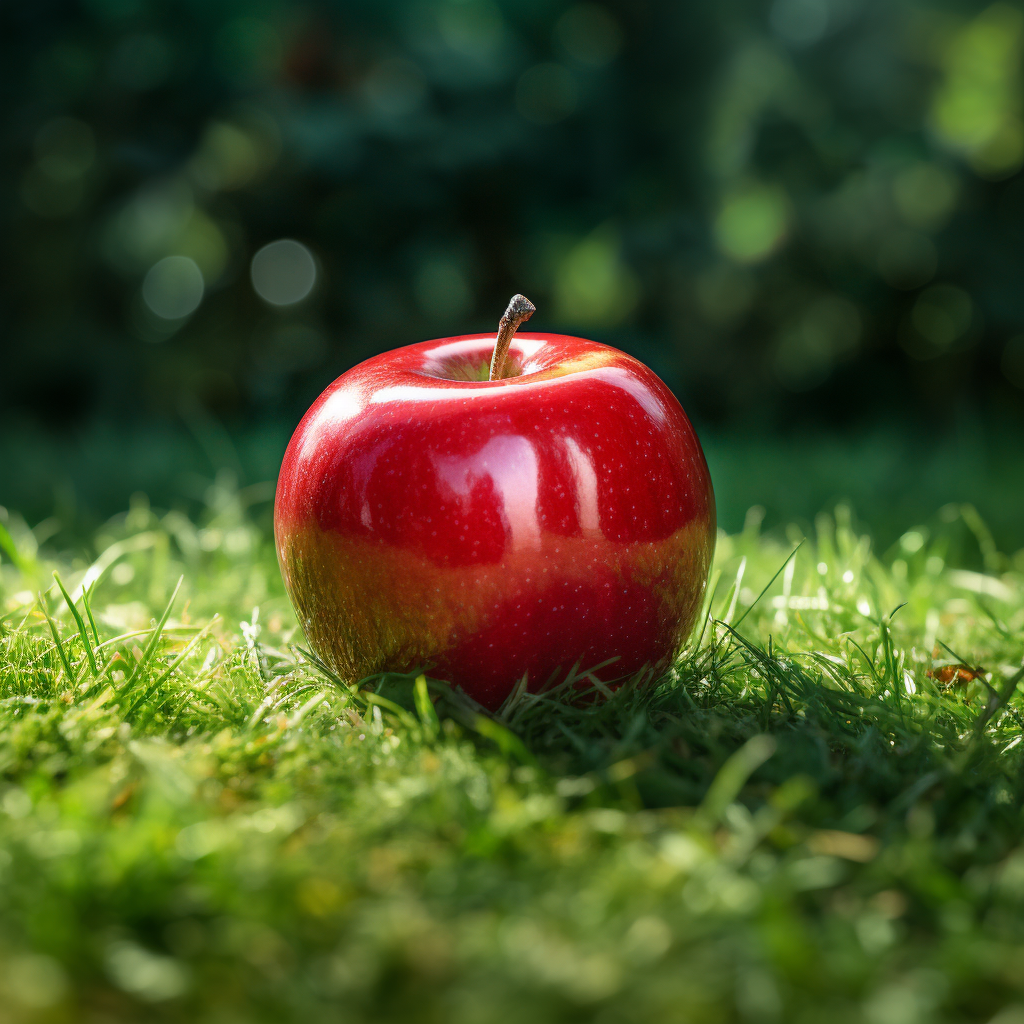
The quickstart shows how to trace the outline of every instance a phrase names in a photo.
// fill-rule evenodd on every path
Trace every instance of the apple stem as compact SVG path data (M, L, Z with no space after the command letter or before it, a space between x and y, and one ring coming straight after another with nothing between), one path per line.
M493 381L505 378L506 358L513 336L520 325L531 317L537 308L522 294L516 294L512 298L501 320L491 361L488 380Z

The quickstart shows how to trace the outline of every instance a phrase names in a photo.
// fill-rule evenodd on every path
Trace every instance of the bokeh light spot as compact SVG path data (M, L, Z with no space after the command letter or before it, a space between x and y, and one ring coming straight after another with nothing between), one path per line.
M176 249L175 242L195 211L194 200L191 190L181 181L170 180L157 182L141 189L118 210L108 221L101 240L102 251L111 264L124 273L133 274Z
M715 236L721 251L740 262L754 262L768 256L783 240L787 226L787 207L785 196L776 188L755 186L737 192L726 198L722 205L714 226Z
M264 246L254 255L251 266L251 278L254 289L262 299L272 305L283 306L295 304L306 298L313 289L317 276L316 264L311 252L307 247L292 239L281 239Z
M244 131L234 124L223 122L213 122L207 128L198 151L191 164L191 169L199 182L211 190L234 189L245 185L255 177L260 168L261 160L254 140Z
M274 165L279 155L281 146L280 130L277 121L263 108L251 105L236 107L231 119L215 119L208 123L195 153L189 163L189 170L193 179L205 189L215 191L238 189L252 184Z
M1024 128L1021 124L1021 59L1024 48L1024 13L1009 4L995 2L952 36L943 55L944 81L934 95L931 112L932 123L940 139L951 148L964 154L973 168L983 176L998 179L1014 173L1024 162Z
M127 276L134 277L141 269L152 266L156 261L168 255L186 256L197 264L207 285L214 283L224 272L229 256L228 241L220 227L195 203L192 191L181 178L164 181L141 190L110 218L101 236L101 251L110 264Z
M620 257L620 243L617 233L608 226L601 226L567 251L559 262L555 271L554 292L556 317L564 322L581 325L613 325L622 321L632 310L638 298L639 288L635 277Z
M167 256L153 265L147 273L142 286L143 300L152 312L165 320L179 320L193 313L202 301L204 290L203 275L195 261L186 256Z

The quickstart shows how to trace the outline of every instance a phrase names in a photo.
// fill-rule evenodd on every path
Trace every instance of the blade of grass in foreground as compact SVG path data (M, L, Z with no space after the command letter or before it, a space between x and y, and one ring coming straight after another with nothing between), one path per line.
M86 652L92 673L94 677L98 674L98 669L94 651L85 623L75 604L60 578L58 572L54 569L53 576L79 628L79 634Z
M160 619L155 626L150 639L131 677L125 685L129 686L139 679L151 660L159 643L163 629L170 615L175 600L184 580L184 576L180 576L178 581Z
M800 541L793 549L783 563L754 600L747 608L739 618L733 628L737 629L747 617L752 610L756 607L778 577L795 556L802 546L804 542Z
M74 687L78 681L72 666L65 648L60 638L57 626L46 607L43 593L39 593L38 598L39 605L45 617L69 682L69 686Z
M136 711L148 701L158 689L185 660L194 650L220 619L216 614L206 627L188 642L183 650L147 688L140 696L129 705L125 712L125 717L130 720Z
M91 605L94 586L83 589L82 595L82 599L91 628L95 644L98 646L100 644L98 631Z

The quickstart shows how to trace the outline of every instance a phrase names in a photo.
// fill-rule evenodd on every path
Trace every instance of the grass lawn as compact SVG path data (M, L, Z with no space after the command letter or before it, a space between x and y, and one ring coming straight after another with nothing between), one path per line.
M637 1022L1024 1022L1024 555L1001 556L971 510L949 509L881 554L840 509L799 546L795 531L762 536L752 515L743 534L720 538L714 595L704 632L659 685L584 707L529 697L493 721L435 683L387 676L360 692L327 677L304 657L267 534L246 509L246 493L214 486L201 521L139 505L101 530L87 559L48 553L11 513L0 524L0 1022L149 1022Z

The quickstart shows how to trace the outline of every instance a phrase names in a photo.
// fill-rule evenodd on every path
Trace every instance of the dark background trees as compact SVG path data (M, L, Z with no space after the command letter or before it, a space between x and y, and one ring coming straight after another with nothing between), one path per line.
M426 337L491 330L512 291L524 290L540 308L532 327L598 336L647 360L676 391L707 440L728 526L755 500L782 514L811 516L818 503L847 495L882 526L949 501L975 501L1007 542L1024 539L1012 499L1024 496L1024 129L1022 125L1024 11L1019 4L852 0L567 3L556 0L352 0L334 3L42 0L0 11L3 78L3 353L0 377L0 501L38 518L60 505L107 515L143 486L167 503L189 493L188 470L230 466L249 480L272 476L290 428L326 382L368 354Z

